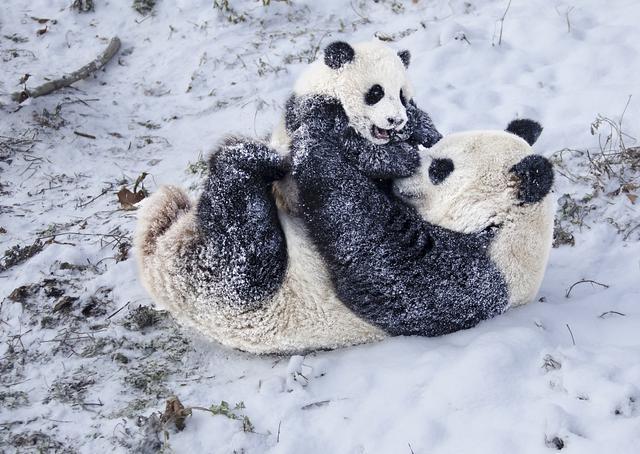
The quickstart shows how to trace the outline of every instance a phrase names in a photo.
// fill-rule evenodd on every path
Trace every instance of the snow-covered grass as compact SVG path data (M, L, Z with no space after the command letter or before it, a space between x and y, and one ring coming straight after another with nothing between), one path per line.
M273 1L158 1L148 17L135 12L131 1L99 0L89 13L70 8L72 0L8 0L0 8L0 251L11 251L0 262L0 452L120 452L165 450L174 452L521 453L636 453L640 446L640 278L639 153L634 137L640 135L640 32L637 25L640 7L634 2L516 0L508 1ZM535 148L556 161L558 172L554 196L561 200L557 227L571 239L553 251L539 301L462 332L439 338L395 338L380 343L298 357L257 357L225 349L177 326L167 314L156 312L137 279L131 241L136 211L122 210L115 194L147 172L143 187L151 192L165 182L197 189L202 177L198 160L228 132L264 137L275 123L297 73L333 39L360 41L376 35L397 41L390 44L411 50L416 98L442 132L503 127L516 116L538 119L546 129ZM29 73L28 88L78 68L95 57L115 34L122 40L122 50L105 69L67 89L17 105L7 95L21 89L20 78ZM176 395L184 405L214 410L193 410L181 432L159 417L170 395Z

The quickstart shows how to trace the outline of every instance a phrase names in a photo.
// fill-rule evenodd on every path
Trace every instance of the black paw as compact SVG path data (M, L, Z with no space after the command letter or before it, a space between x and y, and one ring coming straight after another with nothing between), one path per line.
M252 176L266 182L270 182L283 178L291 169L291 165L290 158L281 156L265 144L260 142L248 139L236 137L228 137L221 145L211 156L209 161L210 173L227 170L233 171L233 169L241 170Z
M540 201L550 192L554 178L553 167L550 161L542 156L538 155L529 155L513 166L510 170L518 180L518 199L523 203L536 203Z
M288 103L286 116L287 122L287 128L291 134L302 125L307 127L311 132L318 133L329 133L342 134L348 126L348 119L340 103L337 99L326 96L314 95L296 98L298 97L292 97Z
M436 144L442 137L442 136L436 128L428 114L417 107L414 101L410 101L407 106L407 112L408 120L407 125L405 128L408 137L407 141L413 145L421 145L427 148L429 148Z

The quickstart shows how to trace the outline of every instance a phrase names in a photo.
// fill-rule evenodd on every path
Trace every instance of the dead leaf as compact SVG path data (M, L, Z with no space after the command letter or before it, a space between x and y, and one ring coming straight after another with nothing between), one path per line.
M121 208L125 210L132 210L136 209L135 204L139 202L145 198L145 194L143 190L139 190L136 192L131 191L124 186L117 194L118 199L121 205Z
M632 194L626 194L627 198L629 199L632 204L636 204L635 203L638 198L638 195Z
M161 416L161 422L166 424L172 421L178 431L182 431L185 427L185 421L187 416L191 415L192 411L191 408L185 408L177 396L172 396L167 399L165 411Z
M43 28L36 31L37 35L40 36L44 34L48 31L48 27L46 26Z

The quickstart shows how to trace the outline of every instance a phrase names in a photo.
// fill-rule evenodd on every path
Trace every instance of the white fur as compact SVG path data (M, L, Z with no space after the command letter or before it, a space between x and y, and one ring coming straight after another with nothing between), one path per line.
M414 176L396 181L395 186L398 194L406 196L406 200L417 208L422 217L430 222L452 230L469 233L480 230L492 224L502 225L490 249L491 257L505 277L509 290L510 307L528 303L535 297L542 280L552 242L553 218L553 200L548 194L540 203L521 205L517 198L517 182L509 171L521 159L533 153L531 147L522 139L510 133L499 131L471 131L447 136L433 147L423 152L420 170ZM454 170L444 181L437 185L432 184L428 175L429 166L433 158L450 158L454 164Z
M198 228L194 208L183 203L187 196L176 187L162 187L142 206L135 240L142 282L159 306L172 312L181 323L194 327L205 335L231 347L255 353L292 353L318 349L333 348L378 340L386 336L384 332L357 317L342 304L335 295L328 273L318 253L307 238L301 220L281 212L280 219L287 240L289 263L283 286L275 295L260 306L238 306L231 290L216 276L198 271L198 263L205 263L211 255Z
M395 50L377 40L352 45L355 52L354 61L348 63L336 70L327 66L321 58L309 66L297 81L294 87L294 93L297 97L312 94L321 94L330 96L339 100L344 108L351 125L365 138L375 143L384 144L388 140L380 140L371 135L372 124L383 129L390 128L386 118L392 117L401 119L401 123L394 127L399 130L406 124L407 119L406 110L400 99L401 88L407 101L411 99L413 94L404 65ZM374 84L380 84L385 92L384 99L371 106L365 103L365 95Z
M338 99L344 108L350 123L363 137L374 143L383 144L388 141L372 137L371 130L373 125L383 129L388 129L387 117L401 118L401 122L394 129L402 129L407 121L406 110L400 99L401 88L407 101L413 97L413 89L408 79L406 69L396 51L378 40L373 40L352 45L356 55L353 61L336 70L326 66L323 56L309 65L297 80L294 89L294 96L325 95ZM292 214L297 214L297 188L289 176L288 176L274 184L274 192L281 208ZM290 151L290 138L286 130L284 118L282 118L273 130L270 145L282 155L288 155ZM374 84L380 84L386 92L382 101L370 106L365 103L365 95Z

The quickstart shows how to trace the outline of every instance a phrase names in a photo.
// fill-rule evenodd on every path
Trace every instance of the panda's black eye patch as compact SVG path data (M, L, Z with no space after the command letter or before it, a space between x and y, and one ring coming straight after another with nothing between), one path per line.
M404 90L402 89L401 89L399 94L401 102L404 107L407 107L407 100L404 94Z
M452 160L447 158L441 158L439 159L434 159L431 163L428 171L431 182L435 185L442 183L454 170L454 165Z
M373 105L380 101L384 97L385 93L383 87L378 84L374 84L368 91L365 96L365 101L367 105Z

